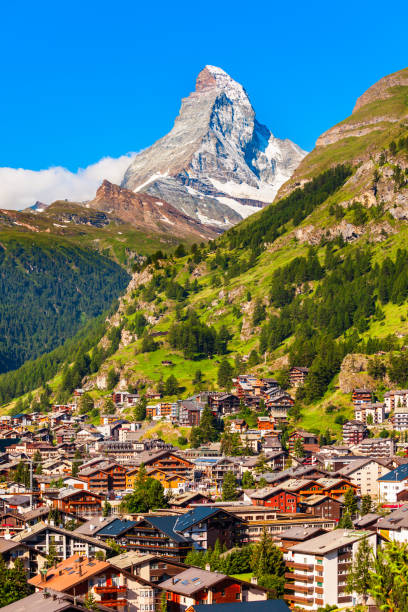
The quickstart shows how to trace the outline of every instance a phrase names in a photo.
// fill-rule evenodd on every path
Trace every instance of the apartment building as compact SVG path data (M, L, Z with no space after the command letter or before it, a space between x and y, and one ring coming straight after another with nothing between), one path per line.
M381 424L384 422L386 413L384 404L380 402L365 404L359 404L355 406L355 420L356 420L365 424Z
M393 417L394 429L397 431L404 431L408 430L408 407L404 406L400 407L399 406L395 408Z
M376 546L377 534L369 531L359 531L343 529L338 529L290 547L284 556L287 569L284 599L292 606L298 606L306 610L316 610L327 605L342 607L349 607L354 606L359 602L356 593L346 593L347 577L360 542L366 538L375 552Z
M391 458L395 453L395 441L390 438L365 438L358 444L354 445L353 450L354 453L362 456L374 458Z
M352 444L358 444L368 435L368 431L366 425L362 422L355 420L351 420L344 423L343 428L343 440L347 445Z
M364 458L362 459L357 459L341 469L335 474L349 478L351 482L358 487L357 492L360 495L364 495L368 494L374 498L379 498L379 486L378 479L380 478L389 472L389 468L387 468L383 461L379 459Z

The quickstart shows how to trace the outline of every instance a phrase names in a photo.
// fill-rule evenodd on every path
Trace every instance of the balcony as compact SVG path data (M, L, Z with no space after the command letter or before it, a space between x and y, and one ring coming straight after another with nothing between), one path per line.
M303 570L308 571L313 571L314 566L312 565L314 564L304 564L288 561L286 564L288 568Z
M284 594L284 599L292 603L297 603L301 604L312 605L313 603L313 599L308 598L304 597L300 597L293 595L288 594Z
M95 593L100 594L114 594L112 593L121 594L126 594L127 590L127 586L111 586L105 585L107 586L100 586L94 587Z
M284 586L285 590L288 590L303 593L308 595L312 595L313 593L313 587L309 586L304 586L291 583L285 583Z
M113 599L109 600L101 600L100 602L96 602L104 606L109 607L115 608L124 607L128 604L127 599Z
M284 577L290 580L308 582L313 582L313 576L309 575L296 574L294 573L289 572L285 572Z

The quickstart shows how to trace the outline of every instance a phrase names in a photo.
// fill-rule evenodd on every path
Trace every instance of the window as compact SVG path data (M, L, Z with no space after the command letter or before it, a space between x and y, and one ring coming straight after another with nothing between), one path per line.
M236 597L237 600L240 600L240 593L236 593L235 597Z

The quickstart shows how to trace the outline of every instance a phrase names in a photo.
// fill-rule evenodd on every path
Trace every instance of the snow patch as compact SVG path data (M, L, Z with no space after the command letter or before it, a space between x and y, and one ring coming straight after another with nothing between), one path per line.
M228 206L236 212L243 218L246 218L251 215L260 210L258 207L247 205L242 204L233 199L226 197L217 197L218 201Z
M266 203L271 203L273 200L278 190L278 186L260 182L258 187L254 187L244 183L237 183L230 181L224 183L211 177L210 180L216 189L226 193L234 198L243 198L257 200Z

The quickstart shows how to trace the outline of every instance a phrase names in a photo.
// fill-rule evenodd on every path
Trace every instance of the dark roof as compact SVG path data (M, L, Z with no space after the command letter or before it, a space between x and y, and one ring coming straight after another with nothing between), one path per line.
M85 611L86 609L83 603L82 599L76 598L76 604L74 597L67 594L63 593L47 588L48 596L44 595L43 591L36 592L22 599L16 601L2 608L3 612L31 612L36 609L42 612L62 612ZM104 606L98 601L96 610L109 612L110 608Z
M239 601L232 603L213 604L207 605L203 604L193 605L195 612L288 612L289 608L284 600L280 599L268 599L270 600L245 602Z
M354 522L354 527L357 528L364 528L369 525L373 524L378 521L379 518L381 518L381 515L374 513L368 513L368 514L355 521Z
M99 536L110 537L115 537L119 536L128 530L136 524L136 522L131 520L127 520L115 519L107 525L101 527L101 529L97 530L95 535Z
M24 504L30 502L30 497L26 495L15 495L13 496L8 498L4 498L7 504L16 505Z
M167 516L145 516L144 519L145 520L168 536L175 541L179 543L189 542L190 540L186 538L180 534L174 531L175 525L180 515L173 516L169 515Z
M296 526L285 531L280 533L278 537L281 539L287 539L295 541L303 541L319 535L324 530L320 527L316 527L314 526L310 527Z
M174 528L177 532L183 531L189 528L199 522L214 515L221 511L218 507L197 507L178 517L175 523Z
M394 469L378 479L378 481L393 481L400 482L404 480L408 479L408 464L403 464Z

